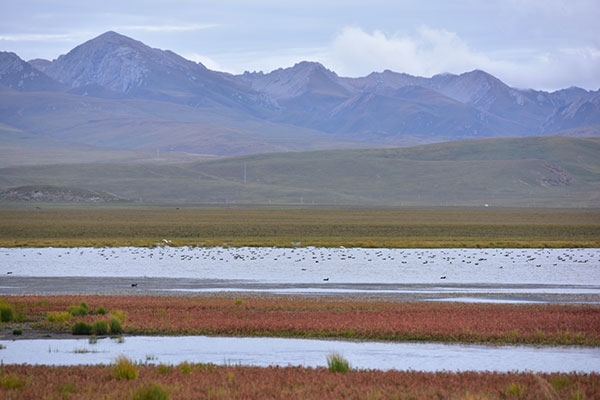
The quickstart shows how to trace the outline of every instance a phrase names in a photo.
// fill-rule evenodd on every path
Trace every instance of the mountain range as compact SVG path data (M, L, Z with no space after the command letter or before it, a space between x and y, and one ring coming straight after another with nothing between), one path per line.
M23 154L2 166L59 162L48 156L57 148L81 155L69 161L77 162L88 161L88 154L106 154L112 160L129 161L143 159L157 151L157 158L177 161L208 157L309 150L389 147L468 139L534 136L600 136L600 92L573 87L553 92L513 88L480 69L460 74L442 74L427 78L389 71L377 72L358 78L341 77L319 63L303 62L267 73L252 72L236 75L214 71L167 50L154 49L138 41L114 32L107 32L80 45L53 61L37 59L26 62L13 53L0 52L0 156Z

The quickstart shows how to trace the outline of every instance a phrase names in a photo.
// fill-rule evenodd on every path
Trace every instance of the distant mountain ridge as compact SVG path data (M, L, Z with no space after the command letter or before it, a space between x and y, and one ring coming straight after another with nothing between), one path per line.
M105 32L52 61L37 59L26 62L13 53L0 53L0 123L41 138L125 150L169 150L223 156L278 151L397 146L477 138L526 136L559 134L600 136L600 93L577 88L570 88L552 92L512 88L480 69L458 75L442 74L427 78L389 71L375 72L360 78L342 77L318 63L306 61L267 73L257 72L233 75L212 70L169 51L156 49L115 32Z

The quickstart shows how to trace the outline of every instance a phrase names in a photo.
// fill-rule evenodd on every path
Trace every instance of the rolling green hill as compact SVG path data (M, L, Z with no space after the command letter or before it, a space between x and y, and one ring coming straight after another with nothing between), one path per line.
M87 164L5 168L0 170L0 188L37 184L65 185L112 193L121 198L153 203L224 204L280 204L394 206L420 207L469 206L514 207L600 207L600 138L530 137L514 139L490 139L434 144L415 147L373 150L345 150L266 154L171 165L127 164Z

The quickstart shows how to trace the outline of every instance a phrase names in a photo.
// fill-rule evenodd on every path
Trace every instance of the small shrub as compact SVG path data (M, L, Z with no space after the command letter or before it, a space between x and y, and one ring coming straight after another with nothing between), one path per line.
M12 389L16 389L21 387L25 385L25 380L22 378L16 375L10 374L12 375L7 375L0 377L0 387L11 390Z
M9 322L13 321L14 316L14 312L12 306L9 305L5 303L6 304L0 304L0 321L3 322Z
M116 318L119 322L124 323L126 319L126 314L124 311L120 310L113 310L109 313Z
M66 395L77 393L77 389L76 386L70 383L66 383L61 385L60 385L57 390L59 394Z
M179 370L183 375L187 375L192 372L192 365L186 361L178 365L178 367L177 367Z
M560 390L571 384L570 383L569 378L566 376L560 376L553 378L551 382L554 389L556 390Z
M47 321L52 322L67 322L71 320L72 316L72 314L68 312L49 312L47 316Z
M236 300L235 303L236 306L240 306L243 305L243 301L241 300Z
M13 335L22 335L22 330L21 328L17 328L13 330Z
M327 362L328 368L330 372L348 372L351 368L349 363L341 354L337 353L332 353L327 356Z
M92 337L91 335L88 341L89 344L97 344L97 340L98 340L96 335L92 335Z
M122 355L117 358L115 363L113 369L115 376L118 380L125 379L130 380L137 379L138 373L136 366L133 361Z
M91 334L93 329L91 324L84 322L80 321L75 323L72 327L72 334L75 335L89 335Z
M73 316L84 316L88 315L89 309L87 303L83 302L81 302L79 306L75 306L75 305L68 307L67 312L68 312Z
M103 320L98 320L92 323L92 330L95 335L106 335L108 332L109 327L108 326L107 322Z
M118 335L123 333L123 329L121 325L121 324L117 318L111 318L109 322L109 329L111 334Z
M164 364L159 364L157 368L157 371L159 375L167 375L171 373L173 369L173 367L172 365Z
M510 395L518 397L521 397L524 393L524 388L520 385L516 383L512 383L507 389L507 393Z
M572 392L572 399L575 400L585 400L586 398L585 392L583 390L579 389L575 390L577 391Z
M18 311L15 316L14 319L15 322L17 322L21 323L26 321L26 316L25 312L21 311Z
M101 306L102 307L100 307L96 310L94 314L97 315L105 315L106 313L106 312L105 308Z
M160 384L154 384L144 386L140 388L132 395L131 400L168 400L169 396Z

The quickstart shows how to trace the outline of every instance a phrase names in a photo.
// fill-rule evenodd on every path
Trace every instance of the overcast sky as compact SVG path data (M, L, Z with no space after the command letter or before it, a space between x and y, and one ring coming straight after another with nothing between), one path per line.
M22 59L42 58L53 59L85 41L111 29L141 41L152 47L171 50L187 58L204 63L208 68L235 73L258 70L267 72L280 67L288 67L301 60L318 61L342 76L360 76L387 69L423 76L445 72L460 73L478 68L488 71L511 86L550 90L574 86L597 90L600 86L600 2L596 0L308 0L296 1L272 0L231 0L209 1L177 0L0 0L0 50L16 52Z

